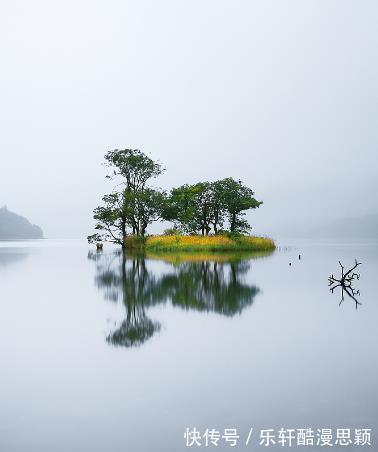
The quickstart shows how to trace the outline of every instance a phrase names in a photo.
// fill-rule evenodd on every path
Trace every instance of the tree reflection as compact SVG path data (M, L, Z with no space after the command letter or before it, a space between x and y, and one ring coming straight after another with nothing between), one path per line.
M142 255L129 255L121 250L113 253L90 252L88 258L96 262L95 285L104 292L105 299L115 302L121 301L126 311L125 317L115 330L110 332L106 338L107 342L115 346L133 347L142 345L160 329L161 325L147 317L146 310L150 307L162 303L170 302L173 306L188 310L216 313L227 316L233 316L242 312L244 308L251 305L259 291L257 287L244 282L243 276L247 273L250 267L250 261L241 258L228 261L223 258L219 261L215 258L190 261L184 261L174 264L170 263L164 265L162 274L154 272L151 265L153 261Z
M105 298L111 301L117 302L120 298L126 310L126 317L116 329L108 334L106 338L107 342L115 346L134 347L141 345L154 335L154 333L160 329L160 324L148 318L145 311L145 307L153 304L153 295L156 284L155 279L151 273L147 272L146 268L145 259L141 257L129 259L124 252L118 251L112 254L104 254L101 252L89 253L88 257L96 261L97 265L95 281L98 288L105 289Z
M161 284L164 288L164 292L173 305L181 307L188 310L193 309L199 311L203 311L219 313L223 315L230 316L241 313L244 308L252 304L255 296L260 291L257 287L244 284L241 280L241 275L247 272L250 265L248 261L232 262L227 263L223 262L201 261L203 262L184 262L175 267L173 272L163 276L161 280Z

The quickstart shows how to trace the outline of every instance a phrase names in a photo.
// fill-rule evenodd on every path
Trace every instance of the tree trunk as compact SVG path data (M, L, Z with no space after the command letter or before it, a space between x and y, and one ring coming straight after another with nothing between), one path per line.
M143 237L145 236L145 232L147 227L147 225L144 221L141 226L141 236Z
M136 235L139 235L140 231L139 227L139 223L137 222L135 222L135 231Z
M230 227L230 231L233 232L234 232L236 224L236 214L234 211L232 214L232 219Z
M124 243L127 233L126 235L126 222L124 221L122 221L122 226L121 224L122 232L122 242Z

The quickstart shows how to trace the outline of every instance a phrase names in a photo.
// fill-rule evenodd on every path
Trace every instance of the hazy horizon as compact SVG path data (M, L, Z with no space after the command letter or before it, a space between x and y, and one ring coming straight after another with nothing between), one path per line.
M139 148L161 162L167 170L154 184L167 190L180 184L229 177L239 178L252 187L263 206L248 216L255 231L273 236L281 234L292 225L317 225L346 217L356 217L377 212L375 194L378 187L377 131L378 87L377 82L378 4L371 0L363 2L335 0L307 1L209 1L143 1L69 1L62 3L17 1L3 5L0 26L2 67L0 116L3 127L0 137L1 155L0 204L40 225L48 238L84 237L93 231L92 210L100 203L102 195L112 190L113 183L105 179L106 169L102 164L104 154L110 149Z

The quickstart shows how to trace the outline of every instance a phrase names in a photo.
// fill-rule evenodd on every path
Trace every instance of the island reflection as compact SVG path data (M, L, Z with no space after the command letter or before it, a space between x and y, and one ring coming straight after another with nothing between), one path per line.
M17 263L23 260L28 257L28 250L24 248L6 248L8 247L1 248L0 246L0 268L2 267L6 267L15 263Z
M161 327L160 323L150 319L146 312L150 307L165 303L188 310L218 314L231 317L242 312L246 307L251 306L260 289L254 285L248 284L245 280L245 275L250 268L252 259L263 255L239 254L230 254L208 255L201 254L189 255L133 255L119 250L111 253L89 252L88 258L96 263L95 285L102 291L105 299L114 302L122 302L125 309L125 317L117 327L107 335L106 340L110 345L128 347L137 347L149 340ZM167 263L157 272L153 264L156 259Z

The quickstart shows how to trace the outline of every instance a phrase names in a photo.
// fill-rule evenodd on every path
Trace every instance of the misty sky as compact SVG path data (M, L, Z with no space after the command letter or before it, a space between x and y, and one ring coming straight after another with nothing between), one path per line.
M257 199L264 201L264 205L248 217L258 233L281 234L292 225L314 225L326 220L377 211L376 193L378 188L378 2L374 0L228 0L38 1L1 0L0 21L0 121L0 203L40 225L48 237L84 237L93 231L92 211L104 194L111 191L112 183L105 179L106 170L101 164L106 151L116 148L139 148L162 162L168 170L155 184L167 189L178 184L229 177L240 178L255 190Z

